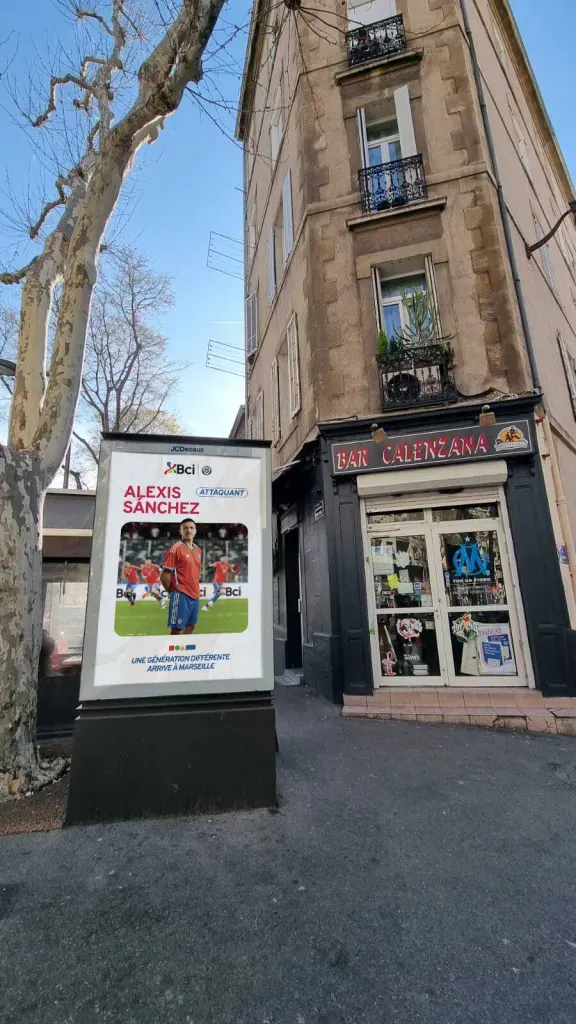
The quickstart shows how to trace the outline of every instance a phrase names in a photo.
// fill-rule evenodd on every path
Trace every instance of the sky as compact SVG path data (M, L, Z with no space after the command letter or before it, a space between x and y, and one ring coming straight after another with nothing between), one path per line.
M141 152L129 187L134 194L128 205L130 213L123 228L122 242L136 245L148 254L156 270L173 276L176 303L159 327L168 339L172 358L193 364L182 375L180 392L172 404L186 433L226 437L244 395L243 380L204 366L209 338L243 347L243 283L206 266L210 230L242 239L242 151L188 100L168 121L158 142ZM541 0L512 0L512 6L542 93L572 176L576 179L576 140L574 108L570 98L576 94L576 74L572 43L576 35L576 3L572 0L550 0L544 20ZM18 52L9 74L25 84L36 49L41 51L66 37L67 28L53 0L22 0L3 5L1 39L18 40ZM12 189L33 187L38 164L27 138L6 110L7 99L0 86L0 194L10 180ZM234 25L246 25L249 17L249 0L231 0L221 16ZM220 88L227 100L237 98L240 78L227 74L220 79ZM242 30L230 48L230 56L242 64L248 30ZM0 226L0 262L10 251L13 239ZM0 195L0 206L6 207L8 197Z

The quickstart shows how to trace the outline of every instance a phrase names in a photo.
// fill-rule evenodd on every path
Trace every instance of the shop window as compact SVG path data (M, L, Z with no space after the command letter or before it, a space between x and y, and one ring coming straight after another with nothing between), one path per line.
M47 677L71 674L79 675L81 669L89 569L88 563L57 562L43 564L43 644L40 674Z
M407 511L393 512L386 512L368 513L367 520L369 524L375 524L398 523L414 521L418 521L424 519L424 509L412 509Z
M432 521L436 522L496 518L498 515L498 506L496 502L483 505L472 505L450 506L432 509Z
M367 571L371 612L375 622L372 645L375 675L384 685L394 677L417 676L461 686L466 677L489 677L493 682L508 686L508 680L526 675L518 642L518 620L514 604L503 524L496 496L487 495L483 500L465 499L421 509L402 508L388 512L366 509ZM389 515L388 525L379 521Z

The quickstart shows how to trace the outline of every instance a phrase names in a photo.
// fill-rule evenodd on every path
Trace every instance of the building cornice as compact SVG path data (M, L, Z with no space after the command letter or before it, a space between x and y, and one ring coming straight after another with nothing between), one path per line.
M423 213L438 211L444 209L447 203L447 197L439 197L411 203L393 209L357 216L346 221L347 227L351 230L355 229L368 228L375 224L397 218L414 216Z

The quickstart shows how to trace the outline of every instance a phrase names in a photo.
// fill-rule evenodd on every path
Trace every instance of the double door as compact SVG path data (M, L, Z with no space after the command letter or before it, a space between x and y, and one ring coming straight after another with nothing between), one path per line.
M418 508L378 509L371 501L364 511L364 541L374 680L376 685L527 686L527 677L513 571L508 550L501 500L468 501L448 505L441 497L436 504Z

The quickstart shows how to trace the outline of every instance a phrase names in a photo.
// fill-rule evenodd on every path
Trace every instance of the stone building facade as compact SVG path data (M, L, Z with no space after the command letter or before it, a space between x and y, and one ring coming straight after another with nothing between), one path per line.
M570 214L547 244L529 255L526 248L545 236L574 198L572 185L507 0L376 0L347 6L328 0L313 8L258 2L254 6L237 128L245 152L247 423L252 436L272 438L276 519L275 633L278 671L301 668L308 683L335 700L409 686L440 687L535 687L558 698L575 690L571 660L576 619L576 230ZM471 616L473 640L457 635L465 615ZM456 576L463 557L481 560ZM465 524L459 532L438 525L457 520ZM451 440L441 455L434 438Z

